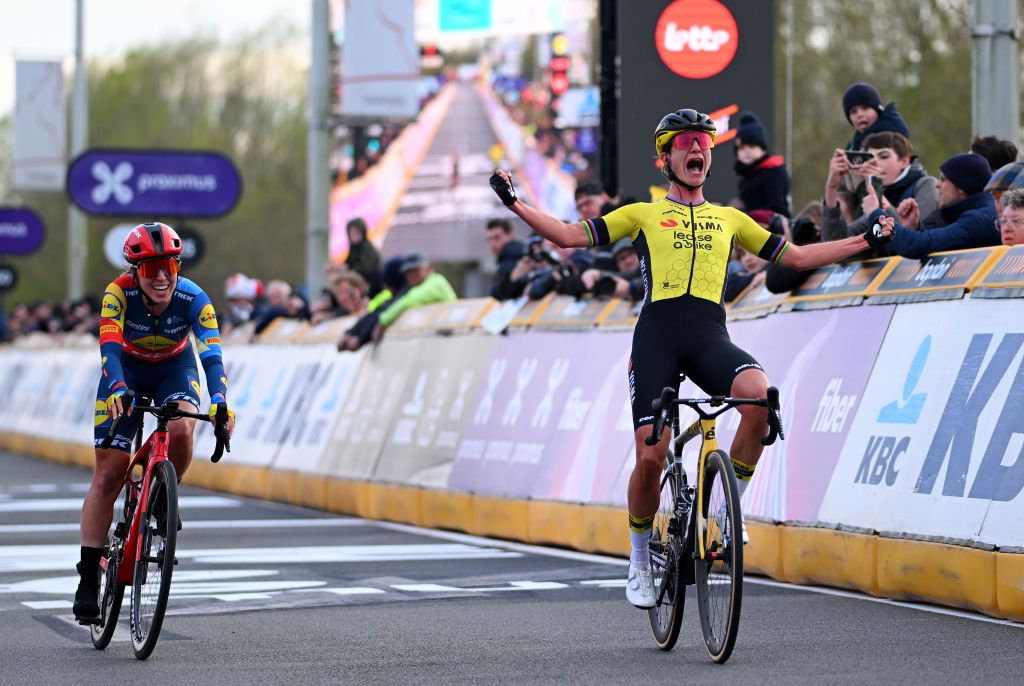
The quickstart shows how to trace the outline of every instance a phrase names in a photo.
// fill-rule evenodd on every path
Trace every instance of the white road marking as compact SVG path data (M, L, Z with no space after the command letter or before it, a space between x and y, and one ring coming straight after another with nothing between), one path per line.
M399 584L391 585L391 588L402 591L413 592L425 592L429 593L436 592L457 592L467 590L456 587L437 584L425 583L423 584Z
M569 585L564 583L547 581L511 581L508 586L484 588L467 588L462 590L477 592L495 592L518 591L555 590L569 588Z
M618 578L616 579L587 580L580 582L581 585L586 586L592 586L600 588L625 588L628 579Z
M330 588L316 589L314 590L329 592L338 595L345 596L350 595L373 594L378 594L387 593L383 589L366 587L352 587L350 588Z
M0 513L13 512L38 512L79 511L82 507L82 498L46 498L44 499L29 499L13 500L0 502ZM190 509L213 508L235 508L240 507L242 503L238 500L219 496L181 496L178 503L184 512Z
M520 554L495 548L483 548L465 545L414 544L410 545L317 546L270 548L246 548L179 552L178 557L190 557L201 563L214 564L247 564L351 562L479 559L521 557Z
M314 528L366 526L374 524L366 520L353 518L319 518L305 519L295 518L291 519L215 520L185 520L184 528L189 530L226 529ZM36 524L22 524L0 525L0 533L45 533L78 532L81 524L76 523Z
M63 600L47 600L45 601L23 601L22 604L32 609L69 609L73 607L73 603L71 601Z

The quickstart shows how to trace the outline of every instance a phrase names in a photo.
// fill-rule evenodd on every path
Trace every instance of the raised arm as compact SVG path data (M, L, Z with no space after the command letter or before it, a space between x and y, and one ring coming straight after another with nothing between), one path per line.
M490 184L505 205L537 233L561 247L591 247L594 243L593 238L581 222L567 223L521 201L515 191L510 175L506 171L498 169L491 177Z
M873 246L868 236L874 229L870 229L864 234L836 241L798 246L790 244L777 263L792 269L804 270L815 269L841 261L864 251ZM894 219L883 216L878 221L881 228L881 235L874 239L880 244L887 242L894 233Z

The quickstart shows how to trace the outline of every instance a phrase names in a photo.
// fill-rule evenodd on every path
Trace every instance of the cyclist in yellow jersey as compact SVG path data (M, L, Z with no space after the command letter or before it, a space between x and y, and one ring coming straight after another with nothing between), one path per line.
M636 461L629 483L627 497L632 550L626 592L629 603L644 609L655 606L648 548L653 518L659 506L659 484L671 431L667 429L656 446L645 445L654 421L651 404L665 386L674 386L683 372L708 394L738 397L765 397L770 382L756 360L729 340L722 301L729 255L734 241L763 258L793 269L812 269L831 264L891 240L895 222L886 216L867 233L834 242L797 246L763 228L739 210L712 205L701 194L712 160L716 128L709 116L687 108L666 115L655 129L655 149L670 187L666 197L656 202L626 205L602 217L568 224L518 200L509 173L497 169L489 182L504 204L538 233L562 247L584 247L607 244L630 235L640 260L646 296L635 328L628 373L635 432ZM766 407L740 406L741 419L730 452L742 494L763 451L760 439L768 434Z

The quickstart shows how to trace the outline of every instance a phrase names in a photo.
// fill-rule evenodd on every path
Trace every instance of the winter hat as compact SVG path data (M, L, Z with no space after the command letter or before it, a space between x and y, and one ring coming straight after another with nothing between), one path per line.
M862 82L857 82L850 86L845 92L842 98L843 110L849 122L850 120L849 113L854 106L859 105L877 109L880 114L883 110L881 97L878 91L872 85Z
M756 115L751 112L743 112L740 117L739 124L737 128L737 138L739 142L746 144L759 146L767 152L768 148L767 138L764 127Z
M942 174L959 189L969 195L982 192L992 175L991 169L987 160L982 156L972 153L964 153L952 157L946 160L940 167Z
M1004 191L1015 189L1024 188L1024 162L1013 162L999 168L992 176L984 188L985 191Z

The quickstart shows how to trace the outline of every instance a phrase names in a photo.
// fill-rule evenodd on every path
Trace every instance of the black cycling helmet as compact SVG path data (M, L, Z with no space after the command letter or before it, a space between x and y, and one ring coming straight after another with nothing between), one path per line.
M675 135L681 132L691 131L708 133L714 142L717 133L717 129L714 123L708 115L689 108L685 108L666 115L662 118L655 131L656 153L659 155L666 150L670 142Z

